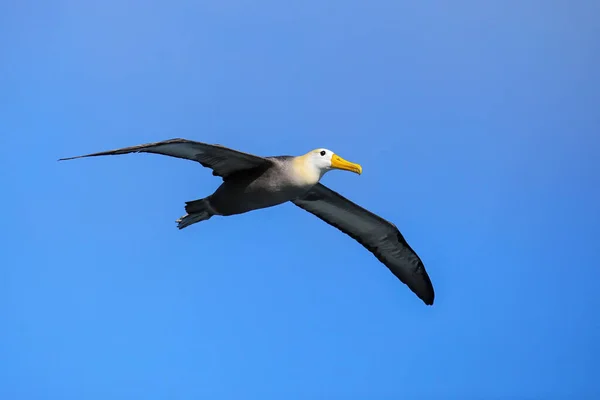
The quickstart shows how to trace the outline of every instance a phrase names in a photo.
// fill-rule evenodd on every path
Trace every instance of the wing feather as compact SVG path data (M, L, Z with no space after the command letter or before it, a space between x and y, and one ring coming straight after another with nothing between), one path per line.
M59 159L59 161L88 157L110 155L119 155L131 153L151 153L163 155L195 161L199 163L203 166L213 170L213 175L225 178L233 173L260 167L265 167L271 165L271 161L265 158L231 149L221 145L215 145L179 138L157 142L144 144L90 154Z
M432 305L434 301L434 289L422 261L416 253L409 245L395 225L361 207L323 185L318 183L303 197L292 202L299 207L309 212L353 238L371 252L401 281L405 284L427 305Z

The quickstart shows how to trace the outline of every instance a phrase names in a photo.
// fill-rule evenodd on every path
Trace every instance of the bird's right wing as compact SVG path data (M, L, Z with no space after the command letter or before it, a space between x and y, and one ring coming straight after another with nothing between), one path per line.
M88 157L110 155L118 155L132 153L151 153L158 154L190 160L199 162L202 166L213 169L213 175L225 178L234 173L259 167L267 167L272 165L272 161L262 157L238 151L219 145L215 145L178 138L163 141L139 145L84 155L59 159L59 161Z
M361 244L378 258L399 280L405 284L427 305L432 305L434 300L434 290L430 279L420 258L409 245L395 225L363 208L323 185L319 183L314 186L305 196L292 201L295 205L309 212L353 238Z

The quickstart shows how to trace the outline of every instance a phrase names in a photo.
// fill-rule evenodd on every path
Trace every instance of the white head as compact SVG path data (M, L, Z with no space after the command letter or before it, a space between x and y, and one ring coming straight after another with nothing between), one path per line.
M313 150L298 158L298 160L302 162L304 173L306 173L308 180L316 182L327 172L333 169L337 169L349 171L356 173L360 175L362 172L362 167L358 164L353 163L343 159L330 150L323 148L320 148Z

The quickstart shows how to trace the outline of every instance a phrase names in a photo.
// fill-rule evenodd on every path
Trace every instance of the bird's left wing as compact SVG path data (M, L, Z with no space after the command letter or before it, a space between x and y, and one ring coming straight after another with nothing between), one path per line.
M110 155L117 155L142 152L158 154L190 160L199 162L203 166L212 169L215 176L220 176L224 178L236 172L271 165L271 161L265 158L231 149L220 145L215 145L178 138L157 142L144 144L112 150L84 155L59 159L59 161L88 157Z
M405 284L427 305L432 305L434 300L434 290L429 277L421 260L414 250L410 247L395 225L359 206L323 185L319 183L312 188L306 195L293 201L294 204L316 216L327 223L337 228L356 240L371 252L401 281Z

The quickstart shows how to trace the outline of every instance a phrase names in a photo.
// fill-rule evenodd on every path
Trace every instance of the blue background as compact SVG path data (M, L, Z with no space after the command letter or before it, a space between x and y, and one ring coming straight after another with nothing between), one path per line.
M0 154L2 222L0 226L0 397L4 399L143 399L417 398L421 399L582 398L600 397L599 343L600 133L600 4L595 1L280 1L61 1L3 1L0 6ZM218 143L261 155L300 154L322 146L364 166L363 176L332 171L323 183L396 224L424 261L436 289L436 305L427 308L365 249L292 204L229 218L215 218L179 232L174 226L186 201L206 196L221 182L198 164L150 154L56 162L59 158L175 137Z

